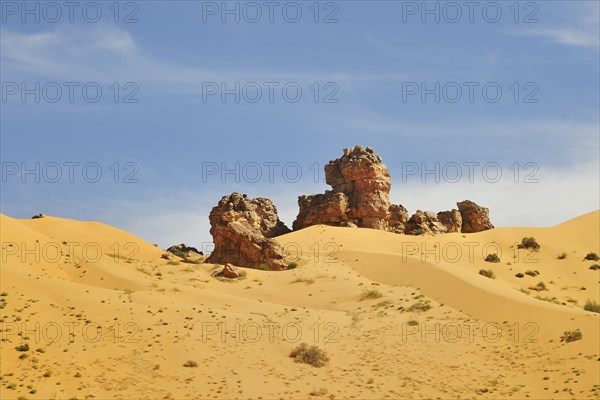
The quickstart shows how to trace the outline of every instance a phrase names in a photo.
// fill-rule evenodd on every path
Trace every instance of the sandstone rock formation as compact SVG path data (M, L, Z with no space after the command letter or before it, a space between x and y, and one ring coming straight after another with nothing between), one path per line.
M482 207L471 201L465 200L457 203L458 208L462 218L462 227L461 232L466 233L470 233L479 232L494 228L494 227L489 218L489 208Z
M396 205L392 204L389 209L390 213L389 219L387 223L387 230L394 233L404 233L405 231L406 224L409 218L408 215L408 211L401 205Z
M455 209L450 210L452 211L444 211L438 212L437 217L439 221L446 229L447 233L458 232L462 232L462 217L459 211Z
M387 168L382 162L381 157L377 156L372 148L368 147L357 146L352 149L345 149L344 154L341 158L329 162L325 167L326 183L332 186L334 192L344 193L348 198L349 205L348 214L349 220L359 227L378 229L384 229L389 216L389 208L390 204L389 195L391 184L391 179Z
M382 162L381 158L375 154L373 148L357 146L352 149L344 149L343 157L330 161L325 167L326 182L334 189L323 194L299 197L299 213L293 225L294 231L317 224L323 224L339 226L354 226L384 230L401 231L408 217L404 215L405 209L401 206L390 206L389 194L391 186L391 179L387 168Z
M200 251L194 247L185 245L187 244L183 244L176 245L169 247L166 251L171 253L182 258L186 258L191 257L203 255L202 251Z
M216 207L212 209L209 218L211 226L210 232L213 237L214 250L206 262L223 264L230 263L240 266L255 268L262 266L266 266L273 270L285 269L288 265L285 261L283 248L272 238L290 231L279 219L276 208L270 200L263 198L250 199L245 195L234 193L229 196L224 196Z
M322 194L298 196L299 213L293 224L294 231L318 224L338 226L372 228L396 233L417 235L428 233L434 234L450 232L472 233L494 228L489 219L489 210L469 200L457 203L458 210L435 212L417 210L409 219L407 210L401 205L390 204L391 179L387 168L371 147L356 146L352 149L344 149L343 157L330 161L325 167L326 182L333 188ZM265 198L250 199L245 195L235 193L223 197L210 214L211 231L215 248L206 262L210 263L231 264L254 268L266 266L274 270L287 269L283 248L273 238L290 231L278 218L277 211L272 202ZM185 251L185 249L176 249L172 252Z
M216 277L222 277L230 279L236 279L240 277L239 271L233 265L228 263L229 264L225 264L224 268L220 271L216 271L211 274L211 276Z
M384 230L396 233L414 234L456 232L477 232L494 227L489 221L488 210L469 201L459 203L459 209L437 213L418 211L409 218L407 210L401 205L390 204L389 194L391 187L391 178L388 170L371 147L356 146L352 149L344 149L343 157L330 161L325 167L325 177L332 190L320 194L298 197L299 213L293 224L293 229L297 230L319 224L339 226L354 226Z
M434 233L434 234L447 232L447 228L439 221L436 214L429 211L425 211L417 210L414 215L412 215L406 224L405 231L406 234L418 235L426 233Z
M308 196L299 196L298 201L300 211L297 218L293 223L293 230L299 230L306 227L318 224L323 224L339 226L352 226L348 216L349 206L349 198L343 193L331 191L326 191L325 194L320 194Z

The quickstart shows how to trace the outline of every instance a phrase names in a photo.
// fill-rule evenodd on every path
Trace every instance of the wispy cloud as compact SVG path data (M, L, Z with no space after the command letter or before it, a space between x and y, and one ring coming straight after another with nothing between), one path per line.
M598 2L587 2L572 2L569 4L570 10L559 17L571 19L571 21L561 23L555 22L551 26L545 27L539 27L513 31L512 34L523 36L533 36L545 38L559 44L571 46L596 48L600 47L600 6Z
M589 47L600 47L600 39L597 34L588 30L567 29L549 28L547 29L529 29L522 32L524 35L545 37L562 44L574 46Z
M116 27L99 26L92 29L83 29L76 27L59 27L52 31L40 33L20 33L2 27L0 38L0 54L2 58L4 74L9 79L25 79L23 73L55 79L77 81L112 82L119 80L141 81L151 84L176 84L178 89L197 91L202 82L221 82L285 80L298 82L333 81L343 84L359 80L384 79L377 75L358 75L343 72L329 73L273 70L258 70L246 67L242 69L213 68L209 69L202 67L201 59L189 64L177 63L161 57L146 49L140 47L130 33Z

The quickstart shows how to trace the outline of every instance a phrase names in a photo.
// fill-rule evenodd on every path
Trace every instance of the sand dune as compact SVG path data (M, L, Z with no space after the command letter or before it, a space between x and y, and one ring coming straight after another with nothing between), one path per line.
M433 236L404 236L375 230L314 226L276 238L299 265L296 269L279 272L248 270L244 279L232 281L214 279L210 274L218 266L162 259L164 251L131 234L98 222L83 222L51 217L32 220L17 220L1 214L2 259L0 270L2 299L1 326L0 398L58 399L77 398L294 398L376 399L449 398L598 398L600 394L600 314L582 310L586 300L600 301L600 271L588 269L599 262L583 260L588 252L600 253L600 210L549 228L503 227L475 234L449 234ZM299 363L287 356L302 341L325 350L331 360L321 368ZM541 247L537 252L515 248L523 237L533 236ZM581 330L583 339L568 343L559 341L563 332ZM484 260L488 253L497 253L501 261L493 264ZM479 275L481 269L494 271L495 280ZM532 290L542 281L547 290ZM197 367L184 367L187 361L196 361ZM15 348L27 344L30 350L20 351Z

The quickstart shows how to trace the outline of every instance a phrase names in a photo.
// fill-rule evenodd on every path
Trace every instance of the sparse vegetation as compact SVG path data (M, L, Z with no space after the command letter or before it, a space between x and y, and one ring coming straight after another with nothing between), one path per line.
M406 310L409 312L424 312L429 310L432 308L428 301L420 301L418 302L413 304Z
M419 325L419 322L417 320L411 319L413 320L409 320L407 323L408 326L414 326Z
M326 396L328 394L328 390L326 388L322 388L317 391L318 390L314 390L309 393L309 396L313 396L318 397Z
M546 291L548 290L544 282L540 282L535 286L529 287L530 290L538 291Z
M167 262L167 265L179 265L180 263L179 261L171 260Z
M301 278L299 277L292 281L291 283L301 283L312 284L316 281L312 278Z
M595 264L593 265L592 265L588 268L591 270L595 271L599 269L600 269L600 265L599 264Z
M600 258L597 253L591 252L584 257L585 260L592 261L599 261L600 259Z
M518 273L514 275L518 278L523 278L524 276L524 274L522 273Z
M564 253L562 253L557 256L557 259L563 260L561 259L566 259L567 255L567 254L563 252Z
M530 276L533 277L534 277L540 274L538 273L540 272L536 271L529 270L525 272L525 274Z
M600 313L600 304L596 303L596 301L587 300L585 305L584 306L584 310L593 312L598 313Z
M362 294L360 300L373 299L379 298L383 296L379 290L375 288L367 290Z
M578 329L574 331L565 331L563 335L560 339L561 342L567 342L567 343L579 340L583 339L582 338L582 334Z
M298 267L298 264L294 262L290 262L287 267L288 270L290 270L294 269Z
M539 295L535 297L535 299L548 302L555 304L561 305L562 303L555 297L547 297L539 296Z
M497 263L501 262L500 261L500 259L496 253L490 253L492 254L488 254L485 259L486 262Z
M198 367L198 363L195 361L189 360L184 363L183 366L186 367L191 367L193 368Z
M292 351L289 356L295 359L295 362L304 363L311 365L315 367L320 367L325 365L329 361L329 357L327 356L325 352L315 345L309 347L306 343L302 343Z
M271 271L271 268L267 267L269 266L263 265L259 265L257 269L259 270L266 271Z
M495 279L495 275L493 271L491 270L487 270L481 269L479 272L479 274L488 278Z
M535 239L536 238L530 237L523 237L521 243L517 245L517 248L522 249L530 249L536 251L540 249L540 246Z
M20 352L25 352L30 350L30 348L28 344L26 343L15 347L15 351L16 350Z

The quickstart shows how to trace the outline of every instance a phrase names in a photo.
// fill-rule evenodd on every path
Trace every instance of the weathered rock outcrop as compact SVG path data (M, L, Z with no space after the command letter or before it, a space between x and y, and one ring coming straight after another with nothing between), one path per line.
M256 268L264 265L273 270L285 269L287 265L283 248L272 238L290 231L279 219L276 208L271 201L265 198L250 199L244 194L234 193L229 196L224 196L212 210L209 217L211 228L210 232L213 238L214 250L206 262L223 264L230 263L238 266Z
M341 158L329 162L325 167L326 183L332 186L334 192L344 193L348 197L349 203L348 217L350 221L359 227L382 229L386 227L389 216L389 209L390 205L389 194L391 186L391 179L387 168L382 162L381 157L375 154L373 148L357 146L352 149L345 149L344 154Z
M401 205L396 205L392 204L389 209L390 213L389 219L387 223L387 229L385 230L395 233L404 233L409 217L408 216L408 211Z
M211 276L216 277L222 277L230 279L236 279L240 277L240 273L239 273L238 269L231 264L227 263L229 264L225 264L224 268L220 271L216 271L211 274Z
M439 221L436 214L429 211L425 211L417 210L414 215L412 215L406 224L405 231L404 233L414 235L418 235L426 233L443 233L447 232L447 228Z
M461 232L462 228L462 217L459 211L455 209L450 210L452 211L444 211L438 212L437 217L439 221L446 229L448 233L457 232Z
M299 196L298 201L300 211L298 217L293 223L293 230L299 230L306 227L318 224L323 224L339 226L350 226L351 224L348 217L349 205L348 197L343 193L330 191L326 191L325 194L321 194L306 196Z
M387 168L382 162L381 158L375 154L373 148L357 146L352 149L344 149L343 157L330 161L325 167L326 182L334 189L323 194L299 197L299 213L293 225L295 230L318 224L323 224L339 226L354 226L384 230L388 229L391 212L395 212L395 222L392 229L397 231L398 225L405 222L401 215L399 205L390 210L389 194L391 186L391 179Z
M326 182L333 188L325 193L298 197L299 213L293 224L294 231L318 224L369 228L415 235L429 233L463 232L468 233L483 231L494 227L489 220L489 210L469 200L457 203L458 209L436 213L418 210L409 219L407 210L401 205L390 204L391 179L387 168L371 148L358 146L351 149L345 149L342 157L329 162L325 167ZM223 264L230 263L238 266L256 268L264 265L274 270L286 269L287 265L283 248L273 238L290 231L279 219L276 208L271 201L265 198L250 199L245 195L235 193L223 197L210 214L211 231L215 249L205 262ZM201 253L194 249L181 245L168 249L175 254L192 250ZM229 268L221 272L233 276Z
M457 203L458 208L462 218L462 227L461 232L466 233L472 233L479 232L494 228L494 227L489 218L489 208L482 207L471 201L465 200Z
M183 258L185 258L203 255L203 252L194 247L185 245L187 244L181 244L172 246L166 249L166 251Z

